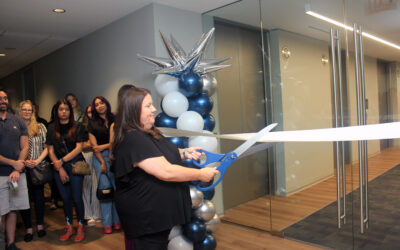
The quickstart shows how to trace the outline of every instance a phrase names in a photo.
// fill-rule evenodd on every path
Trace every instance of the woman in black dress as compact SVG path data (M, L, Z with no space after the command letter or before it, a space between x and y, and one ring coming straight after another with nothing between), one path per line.
M152 99L148 90L131 87L122 93L115 122L115 135L113 143L113 151L115 158L115 171L116 185L115 202L125 234L125 241L126 249L167 249L169 232L173 226L189 222L191 215L191 200L187 181L198 180L205 182L209 181L219 172L214 168L193 169L180 166L185 158L198 160L200 154L196 148L179 149L166 138L162 136L154 126L154 114L156 110L152 103Z

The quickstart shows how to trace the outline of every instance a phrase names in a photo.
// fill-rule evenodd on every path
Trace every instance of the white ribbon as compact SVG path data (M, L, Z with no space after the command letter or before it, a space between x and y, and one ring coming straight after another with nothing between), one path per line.
M393 122L391 123L374 124L370 125L354 126L335 128L318 129L304 130L271 132L259 139L258 142L307 142L340 141L353 141L374 140L391 139L400 138L400 122ZM164 135L177 137L184 136L209 136L222 139L239 140L246 141L256 133L227 134L217 135L208 133L191 131L168 128L159 128Z

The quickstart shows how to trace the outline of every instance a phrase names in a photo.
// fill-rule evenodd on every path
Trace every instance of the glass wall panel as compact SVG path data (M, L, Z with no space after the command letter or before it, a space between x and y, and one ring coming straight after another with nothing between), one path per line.
M255 132L266 126L266 111L262 48L262 39L260 28L259 1L243 1L209 13L208 16L214 16L215 38L215 54L217 58L230 57L228 63L232 65L228 68L218 71L217 77L218 81L218 105L220 134ZM265 151L237 160L226 173L222 184L223 188L224 215L223 220L270 231L270 205L268 197L269 187L267 161L267 152ZM228 152L233 150L243 142L220 140L221 152ZM252 13L249 15L243 15L239 13Z

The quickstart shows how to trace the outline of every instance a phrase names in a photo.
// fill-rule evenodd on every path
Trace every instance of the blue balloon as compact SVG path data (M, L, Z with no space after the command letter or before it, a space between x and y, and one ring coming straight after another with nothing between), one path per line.
M162 112L163 113L158 114L155 119L155 126L160 127L176 128L176 126L177 118L175 118L171 117L166 114Z
M178 84L180 92L187 97L190 97L195 96L201 93L203 87L203 83L200 81L200 77L199 74L192 72L182 74L179 78L179 80Z
M190 184L195 186L199 185L201 187L206 187L210 186L214 183L214 179L210 180L212 181L207 182L203 182L198 180L199 181L193 181L189 182L192 183Z
M203 241L198 243L194 244L194 250L215 250L217 245L216 239L215 238L212 234L207 232L207 233Z
M179 148L187 148L188 146L188 137L168 137L169 140Z
M189 103L189 107L188 110L195 111L202 115L204 117L208 115L212 109L213 107L213 103L212 99L208 96L207 92L203 91L201 94L193 97L188 98Z
M204 125L203 129L209 131L213 131L215 127L215 121L214 117L210 114L206 115L208 116L205 116L203 120L204 120Z
M206 231L207 232L205 223L198 220L194 220L196 221L192 221L184 225L183 226L182 230L184 235L190 240L194 243L198 243L203 241L206 235Z
M214 188L206 191L202 191L204 196L204 200L212 200L212 199L214 196L215 192Z
M190 159L186 159L183 161L183 165L189 168L197 168L195 169L199 168L195 165L194 165L192 160Z

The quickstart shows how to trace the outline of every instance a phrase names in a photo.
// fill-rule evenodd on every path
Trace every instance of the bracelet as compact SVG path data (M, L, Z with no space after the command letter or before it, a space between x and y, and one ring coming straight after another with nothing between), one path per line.
M64 159L63 158L63 157L60 159L62 163L65 163Z

